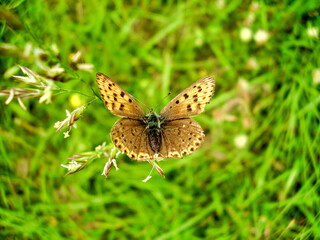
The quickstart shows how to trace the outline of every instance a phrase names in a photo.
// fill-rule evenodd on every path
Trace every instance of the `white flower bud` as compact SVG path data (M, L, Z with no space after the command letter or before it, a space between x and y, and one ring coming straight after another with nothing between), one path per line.
M251 29L247 27L243 27L240 31L240 39L244 42L249 42L252 38L252 33Z
M316 40L319 36L319 28L317 27L309 27L307 30L307 35L311 38L315 38Z
M243 134L239 134L241 135L237 135L234 139L234 143L237 148L242 149L247 145L248 139L247 135Z
M269 37L269 33L267 31L263 30L259 29L261 30L258 30L254 36L254 41L255 39L256 43L261 45L266 43Z

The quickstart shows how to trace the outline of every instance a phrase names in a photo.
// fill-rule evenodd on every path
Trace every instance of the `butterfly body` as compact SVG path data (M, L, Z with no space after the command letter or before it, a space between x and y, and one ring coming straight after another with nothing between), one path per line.
M159 115L154 111L152 109L146 116L146 125L147 133L149 144L151 148L156 154L159 153L160 148L161 144L161 123Z
M157 158L181 158L185 155L188 155L195 151L201 144L204 138L204 132L200 125L195 120L188 118L197 115L203 112L205 106L210 100L214 92L215 83L213 77L209 76L199 80L190 86L168 103L166 107L161 110L159 115L152 109L147 115L135 99L107 76L101 73L97 73L97 82L100 89L100 93L105 103L106 107L110 112L123 118L117 121L111 131L111 137L114 144L120 151L125 153L131 158L141 161Z

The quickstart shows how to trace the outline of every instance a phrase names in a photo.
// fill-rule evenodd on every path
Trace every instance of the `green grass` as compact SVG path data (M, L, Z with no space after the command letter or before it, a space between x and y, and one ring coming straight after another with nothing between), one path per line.
M193 154L182 159L171 159L159 163L166 175L166 180L153 171L153 178L146 183L141 182L149 173L151 166L145 162L135 162L123 155L118 158L119 171L112 170L107 180L101 175L106 159L98 160L78 173L65 177L66 170L60 166L73 154L90 151L103 142L110 143L109 131L118 118L110 114L100 101L94 101L72 131L70 138L64 139L61 132L56 133L53 124L66 118L65 109L74 109L70 93L55 95L52 104L39 104L37 99L24 100L27 111L22 110L15 98L9 105L5 105L5 96L0 99L0 237L6 239L307 239L320 239L320 176L319 157L320 135L320 87L313 82L312 72L320 67L320 48L319 39L310 38L306 32L309 27L320 26L320 4L315 1L294 1L270 4L262 2L257 10L252 10L250 2L228 1L222 9L218 8L215 1L165 1L116 1L110 4L99 1L7 1L1 7L0 90L24 85L3 76L6 71L17 64L27 67L38 73L42 73L33 56L26 58L21 54L27 43L50 52L44 62L50 66L57 62L66 69L66 82L55 82L58 87L75 91L94 97L92 90L98 92L94 73L101 72L111 77L126 90L152 108L171 90L173 97L195 81L207 75L216 76L216 92L205 112L195 118L205 130L206 138L201 148ZM256 15L250 27L254 35L260 28L270 33L266 44L259 45L253 40L247 43L240 40L239 33L250 13ZM82 51L83 61L95 65L92 73L72 69L68 63L70 54ZM249 139L244 148L236 148L235 139L243 134ZM50 48L51 44L57 44L61 54L56 58ZM14 51L2 48L4 43L12 44L22 50ZM257 68L249 68L246 62L253 57L258 63ZM92 98L80 95L83 104ZM168 98L160 105L165 107Z

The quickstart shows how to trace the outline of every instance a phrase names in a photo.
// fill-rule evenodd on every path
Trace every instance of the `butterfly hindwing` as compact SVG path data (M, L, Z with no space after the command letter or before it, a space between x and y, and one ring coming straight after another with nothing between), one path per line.
M199 124L194 120L189 118L184 118L186 119L181 119L169 121L165 121L161 130L162 142L159 152L161 157L166 158L182 158L184 154L188 155L195 151L201 144L204 138L203 130Z
M210 102L211 98L214 94L215 84L214 77L209 76L199 80L186 89L177 96L166 105L159 114L166 120L170 120L184 118L197 115L203 112L206 104Z
M132 96L125 91L116 83L108 77L101 73L97 73L96 76L97 81L100 91L100 93L105 103L106 108L113 114L118 116L127 117L135 119L141 119L145 116L145 112Z
M111 137L113 142L118 149L122 152L127 154L131 158L138 160L145 160L154 158L154 152L151 148L147 138L146 129L143 121L125 118L124 118L117 121L113 127L111 133Z

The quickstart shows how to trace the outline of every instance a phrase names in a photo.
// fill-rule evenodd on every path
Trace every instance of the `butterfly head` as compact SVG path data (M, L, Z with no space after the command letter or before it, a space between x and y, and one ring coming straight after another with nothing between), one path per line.
M145 120L147 124L147 128L152 129L156 129L154 128L160 129L160 125L161 123L159 115L158 115L152 108L149 113L146 115Z

